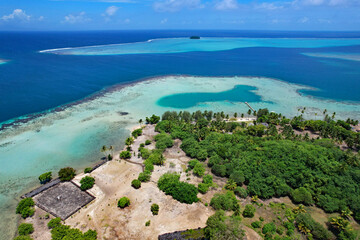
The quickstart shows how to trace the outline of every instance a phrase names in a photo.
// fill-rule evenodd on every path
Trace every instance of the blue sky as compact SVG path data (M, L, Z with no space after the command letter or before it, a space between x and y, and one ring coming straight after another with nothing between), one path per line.
M228 29L251 30L360 30L360 0L222 0L0 0L0 30L111 30L134 29Z

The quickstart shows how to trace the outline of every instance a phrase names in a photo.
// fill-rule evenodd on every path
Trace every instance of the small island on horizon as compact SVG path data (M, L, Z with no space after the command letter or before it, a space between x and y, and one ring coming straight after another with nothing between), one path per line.
M201 36L191 36L190 39L196 39L196 40L201 38L199 37Z

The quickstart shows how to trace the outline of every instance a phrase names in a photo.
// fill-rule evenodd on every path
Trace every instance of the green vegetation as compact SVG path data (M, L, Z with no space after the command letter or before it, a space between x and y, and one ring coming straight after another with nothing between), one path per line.
M53 228L52 227L51 234L52 240L96 240L97 238L97 232L94 230L88 230L87 232L83 233L78 229L69 228L71 227L69 226L60 224Z
M21 223L18 228L18 234L22 236L24 236L32 234L34 232L34 228L32 224L28 223Z
M160 117L153 114L150 118L146 117L146 123L149 124L156 124L160 121Z
M228 191L224 194L215 194L213 198L211 199L210 204L215 210L224 210L228 211L231 210L235 211L239 209L240 207L236 198L233 192L232 191Z
M333 118L325 115L324 121L318 120L304 120L301 115L289 120L281 115L262 109L257 112L257 120L254 126L232 122L224 122L225 113L196 112L192 114L183 112L178 114L173 112L164 113L162 121L157 124L156 130L163 133L168 133L173 139L178 138L182 140L181 148L189 157L202 161L207 160L212 173L220 177L227 177L234 181L237 186L246 185L248 194L253 197L258 197L264 199L275 197L289 196L295 203L315 204L329 213L340 212L346 208L352 211L356 220L360 222L360 188L357 187L360 181L360 165L359 154L355 154L350 151L342 151L335 143L346 143L349 148L356 150L360 148L360 134L350 130L352 121L334 121ZM300 135L295 132L306 130L319 135L322 139L310 139L308 135ZM234 188L235 192L242 196L246 196L245 190ZM268 123L268 127L260 123Z
M132 187L136 189L139 189L141 186L141 181L137 179L134 179L131 183Z
M91 173L93 169L94 168L88 167L84 169L84 173L86 173L84 174Z
M210 217L208 219L206 223L205 234L206 238L210 239L223 240L230 240L241 239L245 236L244 232L241 227L241 218L237 216L226 217L224 211L220 210Z
M151 205L151 211L153 215L158 215L159 209L159 205L154 203L154 204Z
M95 183L95 179L94 178L89 176L87 176L83 177L80 181L81 187L80 185L81 190L85 191L86 190L91 189Z
M256 222L252 222L251 225L253 228L261 228L262 223L260 222L262 221L254 221Z
M52 177L52 173L51 172L47 172L45 173L44 173L39 176L39 180L41 184L44 184L50 181L51 181Z
M169 135L165 133L160 133L155 136L154 139L156 142L156 148L163 151L167 148L169 148L173 146L173 141L170 135Z
M35 204L32 198L25 198L20 201L16 209L16 213L19 214L21 214L22 217L25 218L33 216L35 212L34 206Z
M253 205L249 204L248 203L245 207L244 211L243 212L243 216L247 218L253 218L255 214L256 210L256 209Z
M150 226L151 221L149 219L145 224L145 226Z
M47 225L49 229L52 229L61 225L61 221L62 221L58 216L57 218L51 219L48 223Z
M205 168L203 164L199 162L199 163L196 164L193 169L193 173L197 176L200 177L204 176L205 172Z
M241 198L245 198L249 195L248 194L247 190L241 187L236 187L236 189L234 191L235 194Z
M131 157L131 152L129 151L122 151L120 154L120 159L130 159Z
M58 173L59 177L61 181L68 181L72 180L75 176L76 172L75 169L74 169L70 167L65 167L67 168L62 168Z
M203 183L199 183L198 186L198 190L200 193L205 194L209 189L209 188L208 184Z
M158 185L159 189L166 193L164 194L170 195L175 199L180 202L190 204L194 202L197 202L198 200L197 196L198 190L194 185L184 182L179 181L180 176L176 174L168 173L166 173L159 178Z
M145 145L150 145L151 144L151 140L146 140L145 143Z
M150 181L151 176L151 172L145 171L141 173L140 173L138 177L138 180L142 182L146 182Z
M130 206L130 199L126 197L121 197L123 198L119 199L118 203L118 207L123 208Z
M135 130L131 133L132 135L136 140L137 137L142 135L142 129L140 128Z
M296 226L299 230L299 231L303 233L309 237L309 235L315 239L324 240L331 239L331 233L327 230L320 224L313 219L309 214L301 213L296 218Z
M29 236L20 236L22 235L15 237L14 240L32 240L34 239Z

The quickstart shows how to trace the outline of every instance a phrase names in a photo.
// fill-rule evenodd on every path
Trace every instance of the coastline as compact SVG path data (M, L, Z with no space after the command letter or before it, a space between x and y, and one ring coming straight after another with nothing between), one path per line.
M30 188L37 184L37 176L46 171L56 172L62 167L71 166L77 169L81 169L98 163L103 155L99 152L102 145L113 145L117 154L124 146L123 142L129 135L131 130L138 125L138 119L155 114L160 115L165 111L174 109L157 106L156 102L159 98L173 94L192 91L211 92L216 92L229 89L238 84L256 86L256 93L265 101L251 104L255 109L267 107L271 110L282 112L289 117L298 115L297 106L312 106L317 108L317 112L323 111L323 106L328 106L329 102L311 98L299 94L298 90L306 88L301 86L267 78L255 77L209 77L177 75L146 78L131 83L112 86L89 97L65 106L59 107L57 111L49 111L19 124L14 127L5 128L0 133L0 158L4 167L0 170L0 187L7 190L1 194L0 210L7 210L2 222L4 230L15 229L14 223L11 219L15 218L13 210L19 197ZM203 110L223 111L228 113L239 112L247 112L247 106L240 102L229 103L225 102L202 103L186 111ZM329 112L334 109L342 109L338 113L341 118L343 114L351 114L360 117L360 104L355 105L340 103L335 103L328 108ZM306 117L311 117L314 111L310 110ZM18 185L19 181L27 184ZM16 161L7 161L11 159L16 159ZM290 103L290 98L295 100Z

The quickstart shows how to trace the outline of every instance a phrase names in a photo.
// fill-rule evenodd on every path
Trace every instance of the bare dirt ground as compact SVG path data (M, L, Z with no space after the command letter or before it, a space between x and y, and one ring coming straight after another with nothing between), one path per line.
M190 159L186 157L184 152L179 148L179 144L175 144L174 148L166 150L165 157L167 158L165 166L156 166L150 182L142 184L141 188L137 190L131 187L131 181L136 178L142 170L140 166L116 159L107 163L94 171L90 175L96 179L96 184L89 192L97 198L85 208L66 220L66 224L84 231L91 229L97 229L99 239L157 239L157 236L164 233L201 227L205 227L207 218L212 215L214 211L200 202L189 205L180 203L172 198L171 196L167 196L157 188L156 182L163 173L169 172L176 172L181 173L182 180L187 178L182 166L187 164ZM151 138L156 134L152 126L147 126L144 130L144 134L136 139L132 147L136 153L140 144ZM123 209L117 208L117 200L126 195L131 201L130 207ZM160 207L159 215L153 217L150 208L153 203L157 203ZM138 162L143 162L138 156L133 156L131 160ZM73 181L78 182L86 174L80 174ZM195 177L192 177L194 183L201 181ZM146 227L145 222L151 220L150 226ZM149 148L154 148L153 143Z

